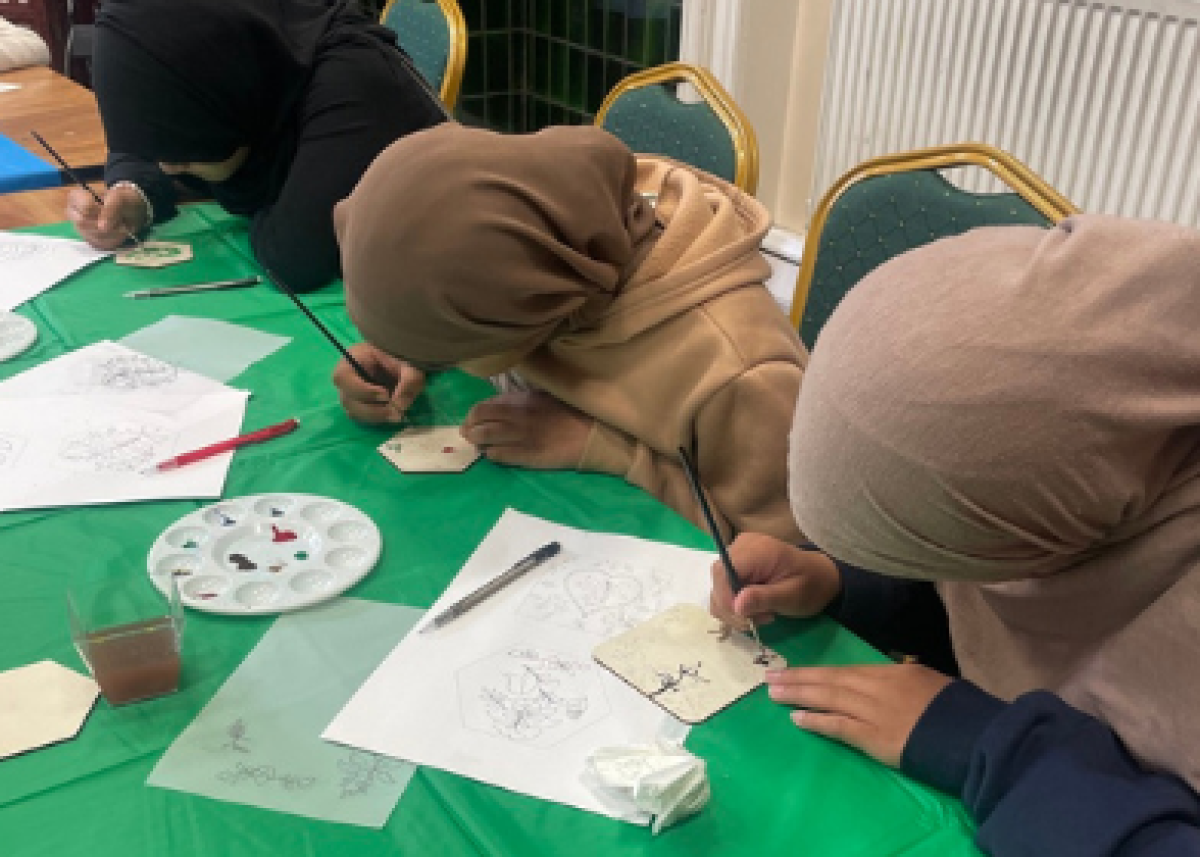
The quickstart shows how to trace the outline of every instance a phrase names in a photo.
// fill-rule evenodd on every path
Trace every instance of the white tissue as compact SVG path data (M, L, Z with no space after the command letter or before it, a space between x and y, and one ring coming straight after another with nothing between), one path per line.
M710 796L705 762L679 745L661 741L656 743L601 748L593 752L586 761L583 782L602 799L624 812L628 820L644 824L653 819L652 830L654 834L703 808Z

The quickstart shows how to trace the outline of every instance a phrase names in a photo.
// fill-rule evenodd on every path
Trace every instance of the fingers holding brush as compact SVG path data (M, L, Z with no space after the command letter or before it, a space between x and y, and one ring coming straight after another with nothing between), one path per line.
M143 200L136 190L128 186L116 186L107 190L104 196L98 198L94 191L84 187L74 188L67 197L67 216L83 239L96 249L111 250L119 247L146 225L147 214Z
M730 544L728 552L739 573L740 585L735 596L723 560L713 562L710 613L734 627L742 627L748 619L758 625L768 624L777 616L806 617L820 613L837 595L841 587L840 576L835 565L829 557L817 551L806 551L767 535L743 532Z
M367 383L347 360L340 360L334 371L332 380L338 391L342 407L356 421L371 424L400 423L415 399L425 388L425 372L369 344L363 343L348 348L353 358L373 378L378 379L379 383Z

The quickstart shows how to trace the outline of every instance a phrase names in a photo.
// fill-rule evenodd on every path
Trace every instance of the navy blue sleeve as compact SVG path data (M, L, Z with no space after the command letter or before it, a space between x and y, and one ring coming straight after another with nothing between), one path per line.
M177 199L172 180L158 168L157 164L134 155L110 153L107 160L104 177L107 185L111 186L120 181L129 181L138 186L149 200L153 208L155 223L161 223L176 216L178 210L176 205Z
M877 649L892 656L909 655L947 675L958 676L958 670L950 639L948 619L940 598L931 583L882 575L835 560L841 577L841 592L824 612Z
M1007 704L961 679L948 685L934 700L918 722L904 749L900 767L908 775L960 797L978 825L978 843L985 852L1000 857L1015 855L1053 855L1057 857L1105 857L1109 855L1200 855L1200 798L1179 777L1143 770L1104 723L1075 709L1047 691L1033 691Z

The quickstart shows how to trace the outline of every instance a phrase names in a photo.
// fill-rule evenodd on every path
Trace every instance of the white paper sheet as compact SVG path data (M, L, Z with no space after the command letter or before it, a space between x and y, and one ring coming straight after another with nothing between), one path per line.
M712 555L630 537L575 530L508 509L428 614L434 615L547 542L559 540L563 552L449 624L431 633L407 635L323 732L326 739L450 771L525 794L614 817L625 817L604 804L580 781L588 755L599 747L652 742L661 737L683 738L685 727L593 661L590 650L599 642L634 625L676 603L707 603Z
M142 471L171 456L238 435L248 394L110 342L101 342L61 356L0 383L0 511L156 499L220 496L233 452L166 472L146 474Z
M78 270L110 255L110 251L102 251L92 248L83 241L0 231L0 311L11 310L47 290Z
M218 381L226 381L240 374L252 365L290 342L289 338L263 332L245 326L214 319L169 315L159 321L126 336L120 341L126 346Z

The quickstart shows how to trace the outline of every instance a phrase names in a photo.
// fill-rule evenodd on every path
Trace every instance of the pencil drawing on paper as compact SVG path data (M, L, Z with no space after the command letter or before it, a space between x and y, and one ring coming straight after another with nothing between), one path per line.
M112 424L88 428L68 436L62 441L58 454L63 463L78 470L99 473L118 473L137 472L145 469L164 457L164 451L171 438L168 433L152 426L129 422L118 422Z
M464 723L468 728L522 744L549 746L589 726L608 715L609 707L592 663L530 647L514 646L475 662L460 670L457 676L459 703Z
M397 782L397 774L404 763L386 757L359 750L347 749L345 754L337 762L341 777L339 784L340 798L344 799L366 795L378 784L393 785Z
M0 434L0 469L13 463L17 460L24 445L24 439L12 434Z
M291 774L281 772L273 765L249 765L239 761L232 768L218 773L216 778L230 785L239 785L243 783L249 783L259 788L276 787L288 791L306 790L313 787L317 782L316 777Z
M524 617L607 637L629 629L662 610L669 584L669 577L659 570L606 559L590 559L564 564L555 574L543 576L525 598L518 608L518 613Z
M90 385L106 390L123 392L163 387L174 382L178 376L177 367L157 359L138 354L110 356L97 361L92 368L88 378Z
M242 753L249 753L250 750L246 742L247 738L247 729L243 720L239 717L227 728L226 733L228 740L222 745L222 749L231 750Z
M0 264L12 263L35 256L44 254L50 251L51 245L29 241L6 240L0 236Z

